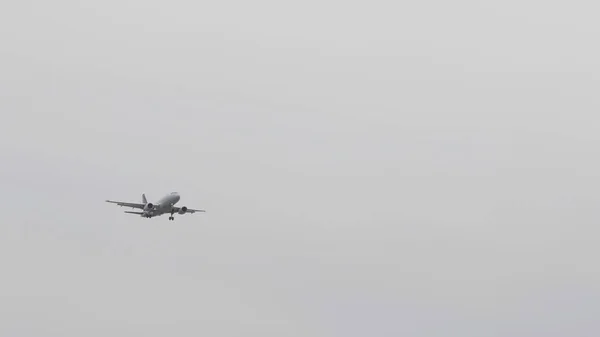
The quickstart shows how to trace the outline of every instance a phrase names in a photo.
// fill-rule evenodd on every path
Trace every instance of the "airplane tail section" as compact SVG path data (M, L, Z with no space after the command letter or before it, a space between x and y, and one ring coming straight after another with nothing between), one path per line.
M145 194L142 194L142 202L145 204L147 204L147 200Z

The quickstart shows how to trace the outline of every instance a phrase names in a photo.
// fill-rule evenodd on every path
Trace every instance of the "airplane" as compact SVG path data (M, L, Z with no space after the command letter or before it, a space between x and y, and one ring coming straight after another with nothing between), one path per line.
M141 211L134 212L132 211L125 211L125 213L139 215L145 218L150 218L170 213L169 220L174 220L174 214L177 213L181 215L188 213L192 214L196 212L205 212L205 210L199 210L187 208L186 206L180 207L174 206L180 199L180 195L176 192L172 192L159 200L155 203L148 202L145 194L142 194L142 203L134 203L106 200L106 202L116 204L123 207L130 207L134 209L141 209Z

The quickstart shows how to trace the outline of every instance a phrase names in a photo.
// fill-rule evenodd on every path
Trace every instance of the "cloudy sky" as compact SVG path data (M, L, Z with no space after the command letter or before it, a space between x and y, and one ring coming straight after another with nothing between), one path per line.
M0 4L0 204L0 336L204 336L317 337L408 336L415 337L598 336L600 332L599 204L600 200L600 95L599 7L590 1L511 0L499 2L426 0L417 2L313 0L290 2L266 0L193 1L189 0L24 1L8 0ZM140 201L142 192L154 201L172 190L182 194L181 205L208 210L206 214L141 219L103 200Z

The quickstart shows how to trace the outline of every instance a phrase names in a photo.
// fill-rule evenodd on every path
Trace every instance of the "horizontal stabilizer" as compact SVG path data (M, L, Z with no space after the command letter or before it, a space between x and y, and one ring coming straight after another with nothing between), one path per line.
M124 211L124 213L133 214L141 215L145 213L141 212L127 211L126 211Z

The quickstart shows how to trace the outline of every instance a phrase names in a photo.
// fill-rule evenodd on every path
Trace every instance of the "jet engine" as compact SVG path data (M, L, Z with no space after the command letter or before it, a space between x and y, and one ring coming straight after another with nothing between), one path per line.
M187 208L188 207L185 206L181 207L178 213L183 215L184 214L187 212Z
M146 210L150 210L154 208L154 205L151 203L147 203L145 207Z

